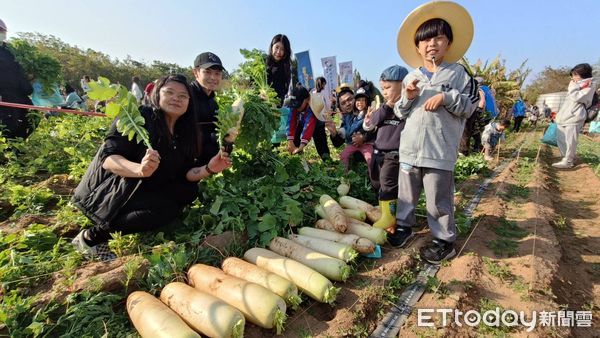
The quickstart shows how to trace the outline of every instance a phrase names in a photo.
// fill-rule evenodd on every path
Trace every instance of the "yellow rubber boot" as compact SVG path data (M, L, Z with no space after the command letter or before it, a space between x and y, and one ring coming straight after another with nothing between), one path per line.
M373 224L374 227L379 228L386 229L395 225L396 221L396 204L397 204L396 200L380 200L379 203L381 211L381 217L378 221Z

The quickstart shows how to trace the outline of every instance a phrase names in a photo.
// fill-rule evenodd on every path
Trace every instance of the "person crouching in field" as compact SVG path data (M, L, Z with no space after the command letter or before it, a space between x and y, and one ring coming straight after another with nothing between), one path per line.
M378 190L379 205L381 209L382 217L372 226L386 229L395 225L398 190L399 156L398 150L401 138L401 133L404 128L405 120L397 117L394 113L394 106L400 99L403 87L402 81L409 72L403 67L396 65L384 69L380 77L380 86L383 92L385 103L375 111L369 110L363 122L363 129L367 131L376 130L376 139L374 145L374 157L371 164L371 185Z
M394 246L403 247L413 235L411 227L416 225L415 210L421 191L425 190L428 226L434 238L431 244L421 249L421 258L432 264L438 264L443 260L453 258L456 254L453 244L457 236L454 215L454 181L453 172L458 153L458 148L466 120L473 113L479 100L477 84L462 65L456 63L468 49L473 35L473 22L468 12L461 6L452 2L439 2L435 1L421 6L409 14L403 23L398 34L398 50L405 63L415 68L404 80L405 90L394 111L398 117L407 121L402 132L399 153L400 170L398 184L399 191L396 230L387 240Z
M494 121L485 126L482 136L482 141L484 149L484 157L486 161L493 161L493 153L496 147L500 140L505 138L504 130L510 127L510 119L504 119L498 123Z
M153 92L150 106L142 106L139 111L145 119L145 128L148 132L153 151L116 131L116 120L112 123L107 136L74 193L73 202L95 225L90 229L82 230L72 241L73 246L88 259L109 260L116 258L114 253L110 252L107 243L113 232L128 234L151 230L168 225L180 214L185 206L190 204L196 199L198 192L197 182L230 167L231 163L227 153L219 152L206 162L202 162L201 153L198 149L197 134L194 112L190 99L192 93L186 78L181 75L172 75L159 79Z

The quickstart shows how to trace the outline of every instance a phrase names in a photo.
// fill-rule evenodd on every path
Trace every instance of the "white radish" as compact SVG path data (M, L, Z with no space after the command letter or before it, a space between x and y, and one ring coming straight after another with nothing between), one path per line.
M331 257L307 248L286 238L276 237L270 242L269 247L274 252L289 258L293 259L314 269L328 278L337 281L345 281L349 276L350 272L350 268L346 263L339 259Z
M373 227L366 223L350 218L348 224L347 233L355 234L361 237L367 238L377 244L385 244L387 237L387 232L383 229Z
M221 299L230 305L235 307L243 313L247 320L261 327L269 329L275 327L278 335L282 332L284 323L286 319L286 306L283 299L271 291L257 284L245 281L245 280L225 274L222 270L214 267L202 264L196 264L188 269L188 279L190 284L198 289Z
M325 211L326 217L336 228L340 232L345 232L346 230L348 219L341 206L332 198L328 195L322 195L319 201Z
M243 279L249 282L255 283L264 287L270 290L281 297L295 310L301 302L301 299L298 295L298 288L290 281L274 273L268 271L255 265L235 257L229 257L222 262L221 267L224 272L229 275Z
M365 211L368 220L372 223L378 221L381 217L381 212L377 210L374 206L368 203L356 198L348 196L341 196L339 202L339 203L343 208L352 209L356 209Z
M285 257L263 248L251 248L245 252L244 257L245 260L291 281L304 293L316 300L323 303L333 303L340 289L335 287L328 279L318 272L311 268L294 260Z
M325 255L343 260L344 262L348 262L352 261L357 257L358 253L349 245L343 244L328 240L306 236L300 235L290 235L289 239L303 246L321 253L325 254Z
M353 218L363 222L367 219L366 214L363 210L351 209L346 209L344 208L343 210L347 217Z
M350 187L347 183L341 182L343 183L339 184L336 190L337 190L339 196L346 196L348 193L350 189Z
M325 220L319 220L316 225L317 229L309 227L302 227L297 231L301 235L332 241L352 246L358 253L372 253L375 249L375 244L371 241L365 238L362 238L354 234L342 234L335 231L332 227L328 227L329 222ZM325 228L318 225L320 221L326 222Z
M180 282L173 282L165 286L162 290L160 296L161 301L174 311L191 327L195 330L209 337L220 337L224 338L233 337L243 337L245 324L245 320L243 314L238 310L220 299Z
M127 311L132 322L141 337L146 338L154 337L163 338L200 338L200 335L193 330L172 310L158 299L147 292L139 291L135 291L128 296L126 305Z

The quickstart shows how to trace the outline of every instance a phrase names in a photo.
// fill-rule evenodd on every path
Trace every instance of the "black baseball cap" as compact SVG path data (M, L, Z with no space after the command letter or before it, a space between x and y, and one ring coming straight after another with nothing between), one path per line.
M209 52L205 52L200 54L195 58L194 63L194 68L200 68L205 69L217 66L221 70L225 70L220 59L216 54Z
M309 97L310 95L308 91L305 87L301 85L296 85L292 91L290 99L290 104L289 104L291 108L298 108L302 105L303 101Z

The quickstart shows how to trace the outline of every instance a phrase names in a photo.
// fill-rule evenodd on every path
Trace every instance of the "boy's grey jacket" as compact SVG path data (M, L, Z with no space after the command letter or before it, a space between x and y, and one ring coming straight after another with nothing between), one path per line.
M394 112L401 119L406 119L406 124L401 136L402 140L399 148L400 156L400 161L414 166L453 171L457 157L459 144L463 131L466 119L471 115L477 106L479 99L477 84L462 65L442 63L430 80L419 69L415 69L405 77L404 82L405 87L417 78L420 95L412 100L407 100L405 91L400 101L395 105ZM443 104L435 111L431 112L424 109L425 101L439 93L443 93L444 97Z
M597 87L596 81L592 79L585 79L577 82L572 81L569 83L567 95L566 99L560 108L556 116L555 121L557 125L577 125L582 126L584 123L587 116L587 108L591 106L593 95ZM582 89L580 86L583 82L591 80L590 86Z

